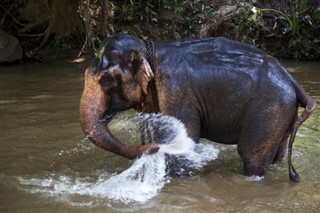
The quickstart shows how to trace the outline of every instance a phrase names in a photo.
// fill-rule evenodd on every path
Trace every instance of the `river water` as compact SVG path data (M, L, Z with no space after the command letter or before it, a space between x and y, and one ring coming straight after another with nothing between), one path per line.
M319 103L315 112L300 128L293 149L293 163L301 178L301 182L296 184L289 181L286 158L282 163L269 168L263 180L253 180L243 176L242 164L234 146L221 145L202 140L202 144L208 144L221 152L217 158L188 177L163 177L161 186L152 197L142 202L126 202L99 196L109 189L105 182L134 167L133 162L107 152L96 147L85 138L79 126L79 101L83 86L83 74L87 63L79 64L61 61L50 64L31 64L0 67L0 120L1 171L0 178L0 195L1 203L0 212L87 212L280 212L318 212L320 208L320 70L320 63L284 62L284 64L310 95ZM134 111L130 111L117 115L110 125L112 132L119 138L132 144L139 144L139 138ZM114 184L130 187L132 183L120 182L116 180Z

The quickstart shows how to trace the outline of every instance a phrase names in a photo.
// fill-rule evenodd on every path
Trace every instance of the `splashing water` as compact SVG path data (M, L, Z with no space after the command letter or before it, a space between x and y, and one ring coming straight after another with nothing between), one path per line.
M58 201L66 202L71 205L75 205L79 206L84 205L88 206L94 205L94 201L90 198L88 202L79 202L73 201L73 196L88 196L92 198L108 199L117 202L129 203L134 202L143 203L157 195L164 186L170 179L166 169L170 163L166 162L166 156L174 156L176 159L175 164L179 163L178 168L183 172L186 167L195 169L199 169L208 163L208 162L217 158L219 151L210 144L196 144L192 139L188 137L185 127L180 121L173 117L156 114L138 114L137 119L141 125L148 126L145 130L149 131L149 139L159 144L160 147L159 152L151 155L144 155L140 158L134 161L131 167L119 174L111 175L106 173L99 175L98 180L93 181L89 179L73 178L62 175L57 177L52 177L41 179L32 178L28 179L17 177L20 184L25 186L25 189L32 193L38 193L57 198Z
M138 114L138 120L143 124L147 124L151 133L152 141L158 143L160 148L158 153L164 153L174 157L178 160L178 163L182 163L183 165L194 169L198 169L202 167L208 163L208 162L217 158L219 151L213 145L209 144L196 144L192 139L188 137L186 129L183 123L174 117L158 114ZM181 167L182 171L185 169Z

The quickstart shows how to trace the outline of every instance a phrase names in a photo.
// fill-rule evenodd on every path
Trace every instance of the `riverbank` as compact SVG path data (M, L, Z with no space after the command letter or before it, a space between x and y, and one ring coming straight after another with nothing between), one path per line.
M67 49L65 50L59 50L51 51L43 50L38 53L44 61L46 63L53 63L59 61L64 61L74 63L79 63L93 60L94 56L93 54L86 53L80 54L80 50L72 49L73 50Z
M148 35L151 40L170 40L193 39L221 36L255 45L275 57L283 59L294 59L312 61L320 61L320 2L316 0L295 0L291 1L281 0L277 1L211 0L192 1L178 0L169 1L163 0L147 0L144 5L138 0L121 0L115 1L111 0L91 1L66 1L52 0L50 4L43 0L36 1L30 0L5 0L0 9L0 28L17 38L26 54L31 53L30 58L37 55L41 58L47 58L49 51L49 58L56 57L60 60L64 52L75 50L88 54L93 53L100 45L106 35L126 32L137 37Z

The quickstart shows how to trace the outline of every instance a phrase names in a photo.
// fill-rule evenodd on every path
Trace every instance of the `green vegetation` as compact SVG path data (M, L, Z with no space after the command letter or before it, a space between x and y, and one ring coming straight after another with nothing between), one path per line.
M252 21L257 22L258 16L262 16L263 19L263 14L269 12L274 15L278 15L280 18L284 18L288 25L282 28L282 37L288 38L287 50L287 54L294 58L307 60L320 58L320 50L319 52L320 44L320 5L314 8L309 5L307 0L296 0L291 2L289 9L282 11L281 9L265 8L259 8L253 7L252 11L253 13L248 19Z
M19 0L2 0L0 7L0 27L18 38L25 51L77 49L80 53L94 53L104 37L111 34L122 32L127 32L136 36L148 35L151 39L160 40L170 39L170 40L199 38L217 36L223 36L233 39L253 44L263 49L276 57L288 59L315 60L320 60L320 2L316 0L281 0L277 1L211 0L111 0Z

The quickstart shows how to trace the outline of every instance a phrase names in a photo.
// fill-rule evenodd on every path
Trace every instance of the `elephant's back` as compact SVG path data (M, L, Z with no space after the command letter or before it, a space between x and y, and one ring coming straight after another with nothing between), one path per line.
M187 53L195 52L199 53L204 52L222 52L230 54L252 54L267 55L264 51L258 48L253 45L233 40L223 37L214 37L210 38L207 38L191 40L176 41L158 42L157 45L159 49L163 49L164 51L168 50L171 52L177 51L181 51Z
M163 46L163 50L161 54L163 59L160 63L160 72L165 76L170 76L172 83L175 87L186 88L193 88L194 91L199 89L205 93L203 96L211 92L214 97L220 97L217 91L228 91L226 95L232 98L232 94L236 94L240 96L250 93L257 92L257 96L274 96L273 98L278 100L282 99L286 102L291 104L296 103L296 96L294 87L292 84L293 79L286 69L274 58L252 45L247 44L220 37L203 39L174 42L168 42Z

